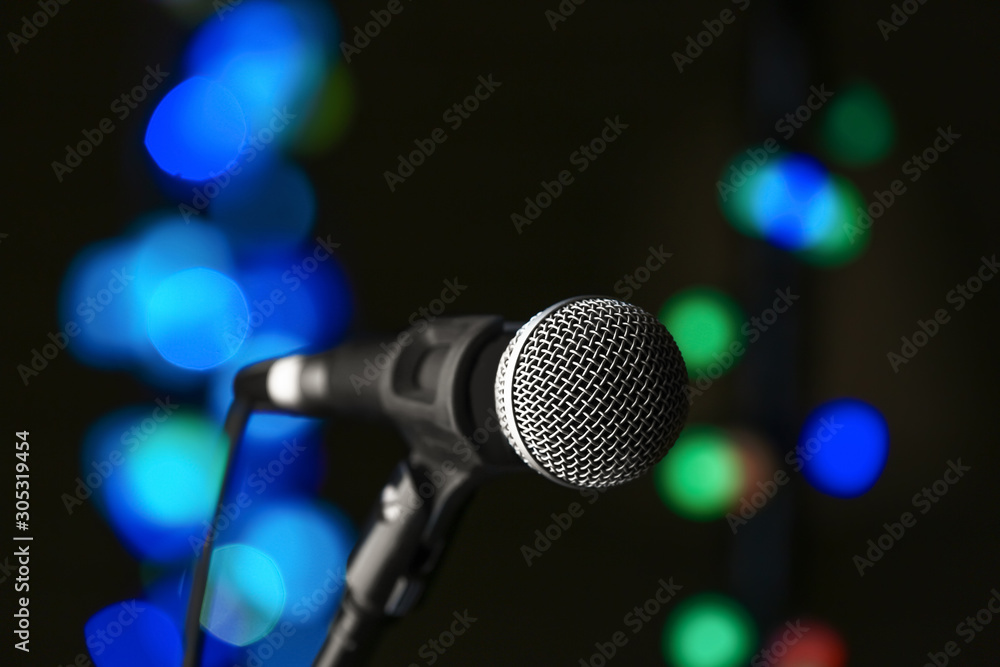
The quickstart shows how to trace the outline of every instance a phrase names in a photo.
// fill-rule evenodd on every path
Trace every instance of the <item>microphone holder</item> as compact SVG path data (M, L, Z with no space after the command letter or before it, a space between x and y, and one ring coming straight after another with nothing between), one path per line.
M314 662L313 667L349 667L363 664L380 629L387 620L403 616L410 611L423 592L427 579L438 563L446 545L448 537L462 510L484 476L474 471L453 469L450 475L437 468L430 468L411 457L397 464L374 507L372 514L350 558L341 605L330 627L326 642ZM432 479L442 481L439 487Z
M422 331L412 331L414 342L392 360L376 384L383 410L390 415L409 445L409 455L393 470L350 557L341 604L313 667L350 667L363 664L383 623L408 613L420 597L443 552L463 509L481 482L504 472L528 470L504 438L499 428L478 428L498 418L490 409L498 361L519 325L504 322L500 317L441 318ZM481 431L484 437L473 440L468 437Z
M419 599L428 578L437 565L463 508L482 481L505 472L529 470L503 436L493 405L494 384L500 357L519 326L492 315L435 319L398 336L395 349L381 345L387 359L372 387L352 390L340 367L332 383L334 400L329 412L337 414L337 401L346 397L359 414L382 416L395 424L410 447L408 456L397 465L381 493L349 561L342 601L313 667L345 667L362 664L384 622L405 615ZM205 638L199 623L207 583L213 540L210 535L198 561L186 618L184 667L198 667ZM246 421L258 405L242 396L239 386L226 423L230 448L219 509L233 480L232 468ZM364 390L375 394L362 397Z

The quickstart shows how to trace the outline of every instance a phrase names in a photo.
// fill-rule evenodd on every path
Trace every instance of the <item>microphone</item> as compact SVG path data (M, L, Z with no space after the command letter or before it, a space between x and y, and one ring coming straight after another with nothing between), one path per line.
M647 473L667 452L682 430L688 412L686 366L670 333L653 315L631 304L604 297L574 297L542 310L521 327L494 316L440 318L431 322L421 321L389 343L351 342L317 355L296 355L260 362L239 372L234 383L236 397L250 402L254 409L312 416L347 415L386 419L396 423L410 443L412 453L425 461L484 468L487 472L526 465L555 483L578 488L603 488L622 484ZM475 457L456 456L455 443L474 443ZM483 424L499 421L499 429L484 433Z
M313 667L349 667L362 664L386 618L404 616L419 599L448 542L461 513L482 481L503 472L533 470L551 481L574 488L604 488L626 483L649 471L666 454L682 430L688 412L686 367L674 339L657 318L632 304L604 297L575 297L553 305L521 325L493 316L459 317L420 321L388 343L354 341L317 355L297 355L260 362L239 372L233 384L237 403L251 409L314 416L347 415L387 420L395 424L410 446L408 455L391 474L350 557L342 601Z

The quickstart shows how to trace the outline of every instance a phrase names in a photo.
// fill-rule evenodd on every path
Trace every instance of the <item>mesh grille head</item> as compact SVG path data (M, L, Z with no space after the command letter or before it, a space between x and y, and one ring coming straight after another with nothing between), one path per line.
M494 393L502 431L524 460L537 471L559 483L577 487L606 487L625 483L647 472L663 457L679 435L687 416L688 402L683 390L688 380L685 365L672 336L656 318L638 307L609 298L579 297L555 305L536 315L517 332L500 360Z

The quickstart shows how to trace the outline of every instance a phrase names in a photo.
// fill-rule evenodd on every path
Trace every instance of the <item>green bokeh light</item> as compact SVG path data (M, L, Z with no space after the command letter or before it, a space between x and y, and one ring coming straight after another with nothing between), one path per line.
M350 70L340 62L332 70L315 100L306 120L295 139L294 148L297 153L304 156L315 156L336 146L344 139L352 125L357 109L357 102L354 82Z
M657 491L662 501L680 516L697 521L707 521L722 517L737 501L744 483L744 473L742 460L733 442L722 429L709 426L693 426L685 429L667 455L655 468L654 477Z
M895 124L887 101L875 87L867 83L856 83L845 89L832 99L821 124L821 138L823 147L830 158L844 165L855 166L870 165L886 157L894 145L896 134Z
M158 426L156 430L127 460L123 470L123 480L131 503L137 508L144 520L158 526L182 526L210 519L215 509L225 469L227 448L226 440L221 437L217 426L207 419L198 415L177 415Z
M727 597L711 593L704 593L685 600L674 610L664 629L662 647L664 660L676 667L734 667L746 663L756 643L756 630L752 619L742 606Z
M834 176L830 186L834 191L835 219L828 232L816 245L796 253L802 260L811 264L824 267L834 267L846 264L860 256L868 247L870 239L870 227L859 215L859 209L864 209L866 202L856 187L847 179L841 176Z
M768 153L762 146L753 146L735 156L728 164L720 175L716 186L719 206L724 216L737 231L752 238L762 238L762 232L754 214L754 203L757 198L757 193L763 182L760 177L770 162L780 159L780 155Z
M740 332L740 327L745 318L739 306L723 292L707 287L695 287L683 290L669 299L660 310L659 319L672 334L684 358L689 374L705 370L712 366L721 369L721 373L711 375L717 377L729 369L718 361L728 355L732 356L731 366L742 354L730 355L730 347L735 343L743 344L743 336Z

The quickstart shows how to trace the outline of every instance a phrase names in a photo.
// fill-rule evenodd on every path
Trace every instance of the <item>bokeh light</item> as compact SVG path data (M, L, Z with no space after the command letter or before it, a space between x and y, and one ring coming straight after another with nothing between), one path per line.
M202 609L201 622L205 629L220 639L236 646L246 646L266 636L280 619L285 605L286 592L282 576L274 562L267 556L258 550L242 544L229 544L213 550L205 599Z
M353 299L348 278L335 256L336 248L329 244L334 240L329 234L306 244L279 252L273 248L268 252L246 253L235 275L246 296L250 312L248 339L265 334L287 335L308 341L319 349L324 349L340 341L348 329L353 311Z
M249 328L249 314L245 298L236 283L219 272L204 268L194 268L177 273L162 282L150 301L147 322L148 334L152 343L166 360L180 367L201 370L220 365L238 352Z
M812 156L793 153L768 154L761 146L735 156L721 176L719 202L723 214L733 227L746 236L763 239L777 247L794 252L804 261L818 266L829 267L840 266L858 257L868 246L870 225L861 214L865 206L864 198L848 179L831 173Z
M708 287L692 287L679 292L665 302L659 313L659 320L672 334L681 352L690 375L700 372L708 372L713 380L728 371L741 358L741 353L733 354L732 346L743 343L743 336L740 330L741 324L745 319L740 308L729 296L718 290Z
M864 494L877 482L888 460L889 444L889 432L887 422L875 407L863 401L851 398L843 398L824 403L812 411L803 424L798 440L797 455L802 462L802 472L809 483L822 493L841 498L852 498Z
M741 498L747 498L761 490L762 486L774 480L779 467L774 444L770 442L757 432L741 428L725 429L725 434L734 445L743 471L743 486L739 494Z
M182 646L180 630L166 613L147 601L128 600L107 607L94 614L85 624L86 645L96 667L134 667L139 664L148 667L176 667L182 663Z
M67 345L72 354L83 362L100 367L121 367L132 361L138 347L145 341L144 319L136 316L136 300L134 278L137 267L134 242L130 239L97 242L83 249L73 261L64 278L60 292L59 307L60 320L63 324L63 333L67 333Z
M720 175L717 184L718 203L725 218L739 232L747 236L757 238L762 237L762 232L754 214L755 195L759 181L758 176L771 160L780 159L766 150L763 146L755 145L734 156L727 164Z
M272 248L282 245L289 246L303 241L312 229L316 211L316 197L309 179L300 168L286 162L270 162L262 169L244 172L236 176L211 202L209 210L213 223L224 231L232 244Z
M787 651L782 655L773 654L776 659L773 667L847 667L847 647L838 632L825 623L808 619L798 623L791 621L793 627L798 625L805 629L805 633L793 643L786 643ZM782 642L787 632L787 626L782 626L772 636L772 645Z
M84 440L81 484L76 497L92 493L119 538L134 555L162 563L192 556L192 542L202 538L213 515L221 486L227 450L226 441L215 424L203 417L178 411L180 407L162 399L147 406L138 406L117 411L101 419L89 429Z
M810 156L799 154L790 154L775 157L752 178L752 194L750 204L750 214L763 237L777 247L793 250L811 247L830 232L835 222L835 199L828 172L819 162Z
M140 302L147 304L165 279L183 270L194 268L207 268L229 275L233 272L234 264L231 250L225 235L213 225L195 221L186 221L176 212L167 211L145 216L134 223L130 229L136 240L135 262L136 266L135 284Z
M106 368L139 367L159 385L188 388L197 374L169 363L159 354L148 336L147 323L151 299L164 280L181 271L192 268L209 268L227 274L233 270L232 257L224 235L216 229L198 222L187 224L173 211L145 216L134 223L127 236L115 240L98 242L83 249L73 261L61 287L59 311L60 318L70 330L67 342L71 352L84 363Z
M712 593L703 593L682 601L673 611L664 629L662 648L665 660L676 667L737 667L749 659L756 640L756 630L752 619L743 607L730 598Z
M797 256L811 264L823 267L833 267L840 266L854 260L866 250L870 241L870 225L858 212L864 210L865 204L863 196L849 180L841 176L833 176L830 183L830 190L833 196L832 202L833 208L832 213L833 221L826 233L813 244L797 252Z
M230 168L238 157L247 137L247 123L239 103L230 91L218 83L203 77L194 77L183 82L169 92L160 102L150 119L145 137L145 145L156 164L169 175L188 180L206 180Z
M742 459L733 441L723 429L705 425L695 425L686 427L667 455L653 470L657 492L664 503L680 516L691 520L704 521L720 518L736 504L745 485Z
M333 70L325 82L308 115L299 130L294 147L297 153L308 156L317 155L338 145L344 138L351 126L357 110L356 90L350 68L339 64Z
M858 82L844 88L831 101L821 122L820 129L823 149L831 159L841 164L851 166L862 166L874 164L886 157L895 143L896 130L889 104L876 87L866 82Z
M255 642L241 647L235 646L218 638L211 632L204 632L203 667L223 667L265 665L277 665L281 667L295 667L312 664L327 634L328 622L315 622L318 617L299 601L292 606L300 612L289 621L280 622L269 634ZM165 611L179 628L184 626L190 593L193 565L169 572L146 587L146 598ZM317 590L321 588L324 582L317 582ZM293 604L286 596L285 605ZM290 623L291 633L285 623Z
M283 618L302 623L311 622L328 623L340 599L347 560L356 538L355 532L348 519L334 507L301 500L289 499L274 503L254 514L240 529L236 541L258 549L274 561L282 575L287 595Z
M309 0L278 2L270 0L246 0L234 11L216 20L207 20L192 39L186 59L188 71L217 81L233 93L247 117L251 144L256 143L255 150L274 141L280 144L291 139L295 132L288 129L308 107L321 88L332 56L329 46L339 43L339 26L328 4Z

